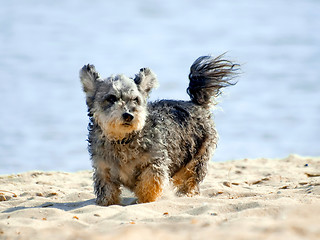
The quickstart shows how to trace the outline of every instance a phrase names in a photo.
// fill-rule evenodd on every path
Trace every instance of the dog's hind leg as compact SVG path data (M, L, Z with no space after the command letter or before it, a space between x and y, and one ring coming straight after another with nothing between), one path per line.
M204 178L207 172L207 166L208 162L212 156L213 150L212 144L212 140L207 137L203 141L200 147L195 155L188 164L182 167L179 171L174 174L172 178L172 182L177 189L177 195L183 195L192 196L200 194L200 190L199 185Z
M199 184L201 181L197 173L197 170L196 161L191 161L190 163L183 167L172 177L172 181L174 185L177 189L177 194L179 195L183 195L192 196L200 194L200 191ZM203 170L200 166L200 170L203 171Z

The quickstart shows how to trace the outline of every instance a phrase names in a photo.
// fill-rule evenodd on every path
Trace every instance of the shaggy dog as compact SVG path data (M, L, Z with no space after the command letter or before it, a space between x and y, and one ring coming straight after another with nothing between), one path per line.
M93 65L85 65L80 71L80 77L86 97L86 101L88 109L89 123L88 149L91 156L94 173L94 189L97 197L96 204L106 206L120 203L121 185L133 191L138 199L139 203L151 202L156 200L161 196L164 186L170 182L175 186L179 195L192 196L199 193L199 184L206 175L208 162L211 158L216 147L218 137L209 107L215 104L215 97L221 93L221 88L235 84L230 81L237 69L238 65L223 59L221 55L215 58L208 56L199 57L190 68L188 93L191 101L162 100L153 102L147 102L151 90L156 87L158 83L155 75L149 68L142 68L134 78L130 78L123 75L117 75L102 79Z

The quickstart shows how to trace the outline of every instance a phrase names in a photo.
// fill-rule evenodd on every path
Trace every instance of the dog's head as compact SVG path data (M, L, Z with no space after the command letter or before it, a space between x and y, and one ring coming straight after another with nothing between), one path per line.
M83 85L83 89L86 94L89 111L94 120L101 128L105 136L112 140L120 140L126 138L127 135L135 131L138 131L142 129L145 123L147 112L147 99L152 89L157 86L157 79L150 69L144 68L136 75L134 79L121 75L111 76L108 78L103 80L95 70L93 65L86 65L81 69L80 74L81 81Z

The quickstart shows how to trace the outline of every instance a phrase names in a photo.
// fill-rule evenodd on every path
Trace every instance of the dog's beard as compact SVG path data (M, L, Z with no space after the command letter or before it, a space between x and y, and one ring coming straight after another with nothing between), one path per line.
M102 130L104 135L109 139L114 140L121 140L125 138L131 133L135 131L141 131L145 123L146 118L146 114L143 110L137 114L135 114L135 116L133 120L129 123L125 122L122 118L122 116L115 113L110 115L107 115L103 113L99 112L94 113L93 117Z

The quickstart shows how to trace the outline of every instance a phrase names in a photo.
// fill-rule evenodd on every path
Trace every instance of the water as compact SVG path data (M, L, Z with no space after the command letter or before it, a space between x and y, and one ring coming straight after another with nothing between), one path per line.
M94 63L104 77L114 73L124 73L132 77L141 67L150 67L158 75L160 87L152 93L151 100L165 98L188 99L185 89L188 83L187 77L190 65L198 56L210 53L216 55L226 52L229 58L242 64L242 72L237 85L226 90L219 106L224 110L215 110L215 120L220 136L220 141L213 162L244 158L269 157L283 157L291 153L306 155L320 155L320 113L320 30L320 1L303 1L295 0L227 1L156 0L152 1L142 0L48 1L32 0L20 1L2 1L0 11L0 90L1 94L0 123L0 174L26 171L35 169L46 170L74 171L91 168L86 146L87 122L85 101L78 77L78 71L85 63Z

